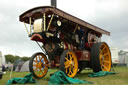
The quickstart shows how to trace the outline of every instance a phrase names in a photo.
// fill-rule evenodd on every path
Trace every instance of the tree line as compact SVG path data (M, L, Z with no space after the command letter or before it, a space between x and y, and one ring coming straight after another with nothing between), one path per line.
M8 55L5 55L6 62L9 62L14 63L16 61L14 60L20 59L24 61L27 61L31 58L26 56L22 57L15 55L15 56L10 54L6 54Z

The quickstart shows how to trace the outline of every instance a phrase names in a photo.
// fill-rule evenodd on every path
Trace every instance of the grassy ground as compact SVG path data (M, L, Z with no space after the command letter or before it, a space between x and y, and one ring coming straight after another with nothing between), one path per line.
M115 68L115 72L117 72L117 74L113 75L109 75L102 77L90 78L89 79L88 74L92 72L92 70L83 70L81 73L76 76L76 78L80 78L79 79L93 82L93 83L92 85L128 85L128 68L124 67L117 67ZM50 69L46 76L42 79L38 80L37 79L38 83L36 84L24 84L27 85L47 85L48 83L48 79L49 81L50 75L48 75L57 71L57 70ZM5 85L7 81L8 79L9 81L10 72L7 72L0 81L0 85ZM17 77L23 77L30 72L13 72L12 78ZM75 84L73 85L77 85L79 84ZM19 84L14 84L17 85ZM92 84L88 84L90 85Z

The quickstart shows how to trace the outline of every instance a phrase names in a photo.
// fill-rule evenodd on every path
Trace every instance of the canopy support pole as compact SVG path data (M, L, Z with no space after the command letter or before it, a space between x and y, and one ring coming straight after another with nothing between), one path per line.
M54 16L54 14L52 14L52 16L50 20L48 25L47 30L48 31L52 21Z
M28 35L28 37L30 33L29 32L25 23L24 21L24 25L26 29Z
M30 36L32 32L32 26L31 25L32 21L31 17L29 17L29 21L30 27Z
M44 22L43 26L44 24L44 31L46 31L46 17L44 12L43 16Z
M37 41L36 42L37 44L41 49L46 56L47 54L44 49L44 47L43 49Z

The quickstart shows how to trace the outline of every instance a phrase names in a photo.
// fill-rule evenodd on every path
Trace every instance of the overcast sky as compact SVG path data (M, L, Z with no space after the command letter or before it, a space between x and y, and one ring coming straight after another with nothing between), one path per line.
M103 35L102 40L108 43L110 47L116 47L119 49L121 49L128 50L128 5L128 0L58 0L57 3L57 7L62 10L71 14L81 19L106 30L111 32L111 36L109 36ZM40 52L41 50L37 45L36 43L30 40L24 27L24 24L20 22L19 21L19 15L28 10L35 7L39 6L43 6L50 5L50 0L0 0L0 51L2 51L3 55L8 54L18 55L23 56L31 56L32 54L36 52Z

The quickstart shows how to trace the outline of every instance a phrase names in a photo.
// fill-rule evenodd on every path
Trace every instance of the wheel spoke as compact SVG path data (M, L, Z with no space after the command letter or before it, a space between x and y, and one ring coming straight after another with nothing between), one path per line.
M35 71L38 71L38 68L36 67Z
M40 63L41 61L40 55L39 54L38 58L39 56Z
M73 73L71 69L70 73L72 76Z
M70 67L70 64L69 64L64 67L66 68Z
M99 59L102 59L102 55L100 53Z
M42 57L39 59L42 60L44 58Z
M101 66L105 69L106 69L106 72L108 70L106 66L102 64Z
M72 67L69 67L69 75L71 73L72 75L71 68Z
M44 69L45 72L47 69L47 67L42 68Z
M71 70L73 74L74 70L72 69L74 69L72 65Z
M69 53L67 57L68 57L69 60L70 56Z
M33 66L37 66L37 64L33 64Z
M98 54L103 54L103 52L100 48L100 53Z
M50 65L48 64L43 64L44 67L48 67Z
M105 50L106 46L104 45L103 49L102 47L102 52Z
M65 66L69 64L70 61L68 60L65 62L64 63Z
M42 73L44 70L43 66L41 69Z
M109 63L110 63L110 61L104 61L102 62Z
M65 57L66 61L69 61L67 57Z
M34 60L32 61L37 63L37 60Z
M72 56L70 56L70 61L72 61Z
M106 52L103 56L109 55L108 51L107 54Z
M68 61L64 62L65 68L67 68L71 65L71 61L70 60L66 60Z
M39 68L39 76L41 73L41 68Z
M66 68L65 71L67 73L68 68Z
M41 68L38 69L41 71Z
M36 62L38 60L36 55Z
M72 55L70 55L70 61L72 61Z

